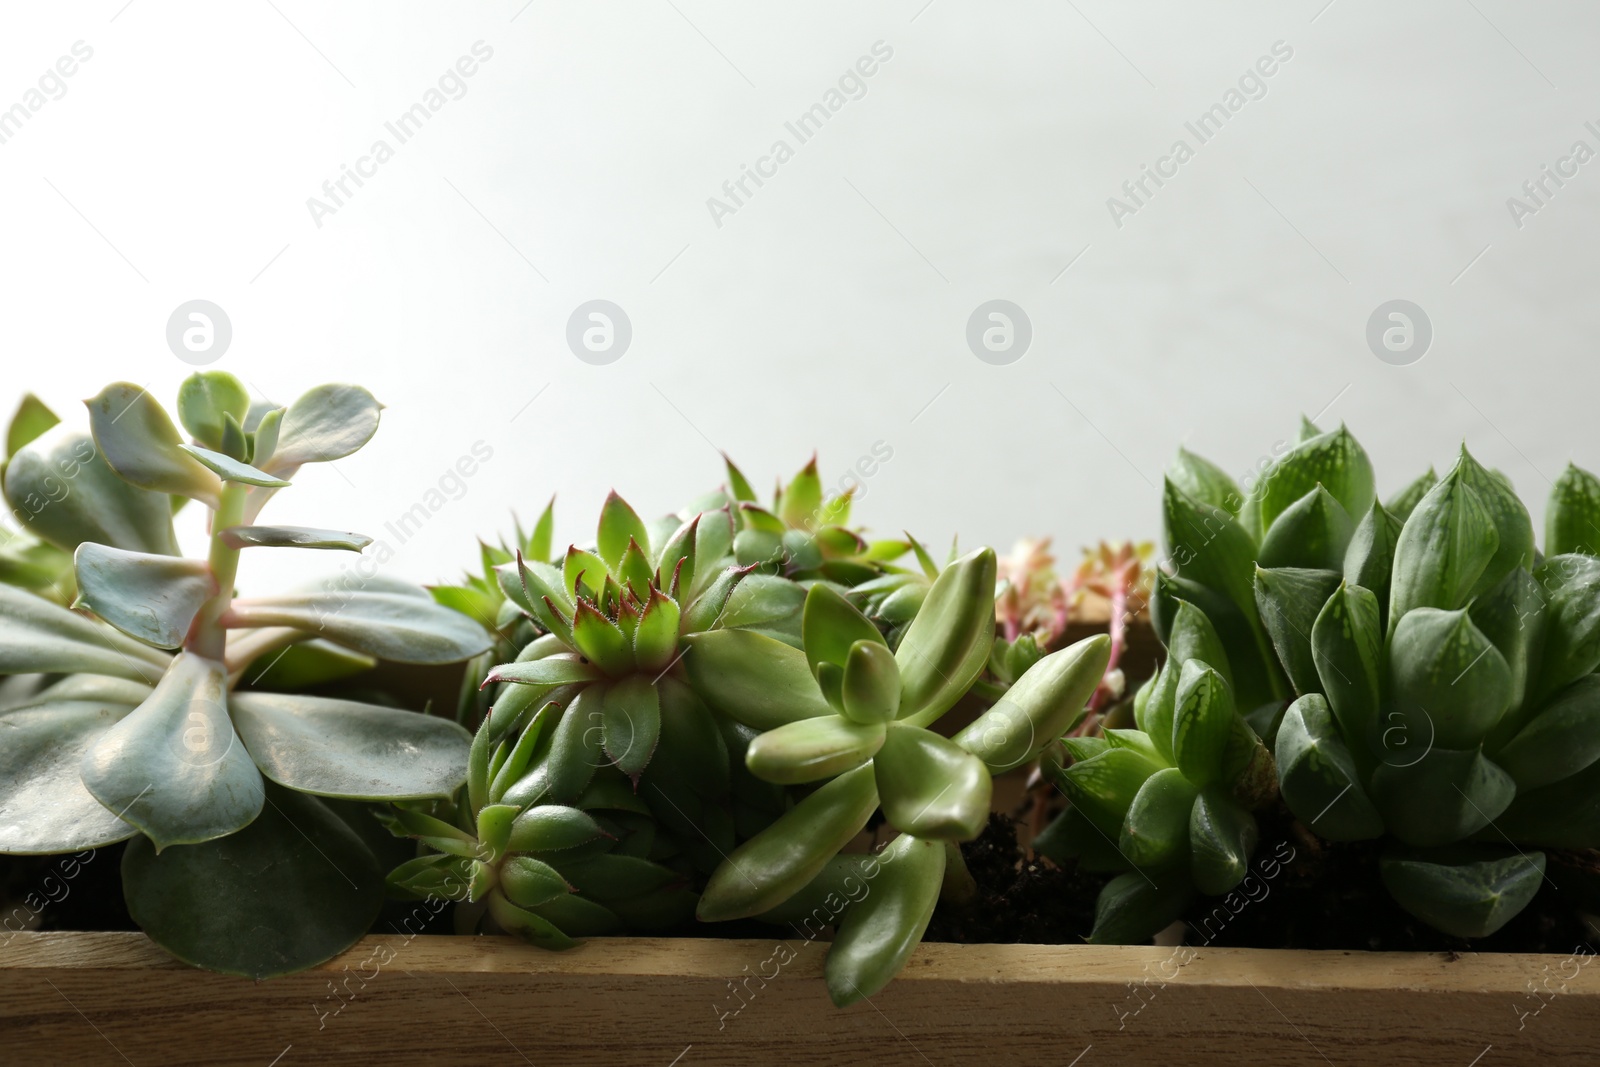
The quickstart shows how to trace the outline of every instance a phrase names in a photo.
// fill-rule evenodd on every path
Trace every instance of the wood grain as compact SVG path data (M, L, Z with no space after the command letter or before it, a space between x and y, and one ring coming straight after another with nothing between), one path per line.
M0 952L0 1064L289 1065L306 1063L615 1065L828 1064L1149 1064L1401 1067L1407 1065L1593 1064L1600 1061L1600 970L1556 956L1334 953L1217 949L1177 950L1155 947L922 945L898 980L869 1003L834 1010L820 980L824 946L802 942L689 939L597 939L568 954L547 953L505 938L372 937L315 971L260 983L195 971L172 961L137 933L17 934ZM728 983L740 977L749 991L735 1001Z

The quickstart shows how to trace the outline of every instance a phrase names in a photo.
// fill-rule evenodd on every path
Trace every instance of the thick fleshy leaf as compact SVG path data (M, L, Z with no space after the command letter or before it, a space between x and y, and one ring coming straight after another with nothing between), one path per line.
M235 692L227 697L233 721L247 750L264 776L297 791L332 797L363 800L400 800L451 796L465 779L470 735L455 722L426 714L325 697L265 692Z
M903 968L922 937L937 905L946 871L946 853L944 844L904 834L888 845L876 858L879 868L867 895L846 908L828 952L825 975L831 1000L841 1008L878 994Z
M1388 625L1391 634L1400 617L1419 606L1453 609L1463 606L1498 550L1499 535L1488 507L1466 482L1459 466L1427 492L1406 521L1397 540L1391 583Z
M1224 769L1224 758L1237 716L1227 684L1215 670L1196 660L1191 660L1182 666L1177 689L1173 728L1172 749L1177 766L1188 780L1198 787L1204 787L1221 779Z
M984 547L950 564L939 575L895 652L902 679L901 720L915 726L928 726L958 701L985 668L993 641L995 618L993 603L998 562L992 549Z
M178 394L177 408L180 424L201 444L212 449L220 448L223 440L225 418L230 415L236 423L245 419L251 406L248 392L238 378L227 372L214 370L195 373L181 383Z
M1345 581L1349 584L1367 589L1377 596L1381 606L1387 604L1395 549L1402 524L1375 501L1370 509L1357 525L1351 538L1342 562Z
M694 586L696 566L695 557L697 531L702 515L696 515L691 519L679 526L665 541L657 561L657 585L676 596L682 593L686 598Z
M382 407L370 392L358 385L327 384L309 390L290 405L283 416L276 447L268 458L256 460L269 473L289 478L304 463L333 461L349 456L365 445L376 432Z
M885 723L895 719L900 709L901 695L901 680L896 659L886 646L879 641L863 640L852 646L842 674L840 694L845 715L855 722L868 724Z
M1042 658L1024 673L995 705L953 737L955 743L981 759L995 774L1010 770L1032 760L1040 749L1072 729L1082 718L1087 702L1102 679L1110 656L1110 636L1097 634Z
M531 660L499 665L491 669L486 682L508 682L532 685L562 685L595 681L603 676L597 668L575 654L559 654Z
M231 548L240 549L251 547L289 547L345 550L359 552L374 542L370 536L352 532L303 527L273 526L240 526L227 527L219 533L220 540Z
M1247 529L1258 539L1264 536L1282 513L1321 483L1349 515L1364 515L1374 499L1374 479L1371 464L1364 450L1343 425L1338 429L1298 443L1283 456L1257 481L1240 513Z
M1176 458L1166 474L1172 483L1194 500L1207 505L1221 508L1236 516L1245 498L1235 481L1224 471L1209 461L1180 447Z
M1167 768L1157 772L1145 781L1135 796L1123 823L1118 845L1120 851L1135 868L1160 869L1187 860L1190 819L1198 789L1176 768Z
M720 797L726 793L729 781L730 757L728 746L711 712L689 687L671 676L661 678L657 683L662 723L661 738L651 764L650 781L676 781L706 797Z
M608 495L602 507L597 534L597 550L600 557L611 570L616 571L631 541L636 542L642 549L649 550L649 535L644 523L637 514L622 498L612 491Z
M1455 751L1433 746L1419 761L1402 766L1382 761L1372 773L1371 795L1391 834L1406 845L1430 847L1458 842L1485 828L1507 808L1516 795L1516 785L1508 774L1476 749Z
M1600 760L1600 675L1585 675L1556 694L1504 748L1494 754L1494 761L1515 779L1519 792L1550 784L1577 773Z
M1254 575L1257 550L1255 541L1243 524L1224 508L1195 501L1169 480L1163 487L1163 529L1167 551L1179 577L1216 591L1233 603L1248 621L1260 644L1265 648L1265 637L1260 631L1254 595Z
M548 950L560 951L572 948L579 944L551 920L530 910L522 908L509 901L503 893L497 889L487 894L486 901L489 915L502 930Z
M6 429L5 454L7 460L13 457L24 447L61 422L59 417L33 393L25 393Z
M0 713L0 833L0 854L42 854L72 852L105 846L132 836L138 831L100 803L83 785L80 772L83 756L107 730L133 710L130 705L98 700L55 699Z
M218 476L185 450L177 430L164 410L142 387L125 382L112 384L87 401L94 440L107 463L123 479L140 488L193 498L215 509L223 486Z
M523 908L537 907L572 891L565 879L549 864L528 856L512 856L504 862L499 871L499 885L511 902Z
M1223 895L1238 885L1249 872L1249 863L1259 838L1259 832L1254 817L1220 788L1214 787L1201 792L1192 807L1188 828L1191 874L1197 889L1206 895Z
M689 649L682 660L696 693L715 711L757 729L766 730L802 719L835 714L815 682L803 652L775 639L749 631L715 630L691 635L686 639Z
M1321 691L1321 685L1313 654L1312 633L1316 619L1341 582L1338 571L1286 568L1256 570L1256 597L1262 623L1272 642L1297 694Z
M172 510L169 496L140 488L122 479L107 465L89 433L61 425L36 438L11 457L4 470L4 491L14 517L36 535L69 552L86 540L127 550L176 555L177 548L172 526Z
M1547 556L1576 553L1600 557L1600 478L1570 463L1553 485L1546 510L1544 551Z
M1158 873L1153 882L1151 875L1135 871L1113 878L1102 890L1097 901L1094 925L1088 940L1092 944L1150 944L1154 936L1178 918L1194 895L1186 872L1167 871Z
M728 480L728 488L735 500L743 502L754 502L758 500L758 496L747 479L727 454L723 453L725 468Z
M1353 739L1360 750L1376 742L1381 697L1383 638L1378 597L1371 591L1346 581L1329 597L1315 621L1311 636L1313 658L1321 689L1344 736Z
M489 649L492 640L479 623L432 601L424 591L415 594L359 587L341 590L327 590L276 597L235 600L223 621L229 627L285 626L311 633L380 658L407 663L436 664L459 662Z
M605 617L587 600L579 599L573 621L573 643L582 654L608 674L616 675L632 669L635 665L631 640L618 625Z
M658 672L667 668L677 656L680 619L680 612L677 604L658 589L652 589L634 635L634 657L640 669L647 672Z
M575 848L601 837L605 831L592 815L577 808L558 804L542 804L525 810L514 819L507 847L512 852L529 852L550 853Z
M175 649L182 644L198 611L217 589L209 567L203 560L127 551L84 541L75 552L75 572L79 593L75 607L85 608L131 637L162 649Z
M582 689L569 703L555 726L547 759L546 787L554 800L561 804L573 804L583 793L593 778L596 770L605 760L605 684L592 684ZM513 802L508 793L507 802Z
M1340 570L1355 527L1354 520L1331 494L1320 484L1285 508L1263 535L1258 556L1258 566L1266 568L1294 567L1323 570Z
M1501 743L1519 729L1533 709L1528 699L1535 679L1547 616L1544 610L1545 600L1537 582L1527 570L1516 568L1494 589L1478 598L1468 609L1471 620L1504 658L1511 676L1511 704L1489 736L1491 744Z
M702 893L695 913L703 921L722 921L756 915L776 907L810 882L833 856L860 831L879 804L872 766L865 766L846 773L823 785L733 852L714 872Z
M239 832L208 843L172 847L158 853L149 840L137 837L127 846L122 865L124 893L131 916L151 939L180 960L205 969L259 980L302 970L336 956L366 934L377 917L384 898L384 874L370 850L344 820L318 799L270 786L271 793L260 817Z
M1158 571L1155 578L1155 592L1150 602L1151 621L1161 642L1170 646L1174 639L1176 618L1180 602L1187 602L1200 611L1211 625L1225 652L1228 669L1226 675L1234 688L1237 703L1242 707L1253 707L1279 699L1290 692L1272 645L1260 627L1260 620L1253 601L1249 617L1224 593L1188 579L1169 576ZM1221 664L1213 663L1214 668L1221 670Z
M752 573L752 567L730 567L718 572L712 572L716 574L682 614L680 625L680 635L705 632L720 626L728 602L733 592L744 579Z
M1451 611L1419 607L1400 620L1390 644L1388 657L1393 708L1412 737L1428 738L1445 749L1466 749L1479 745L1509 706L1512 698L1512 677L1504 658L1475 625L1465 610Z
M802 643L802 611L808 595L805 588L788 579L776 575L752 574L742 579L731 591L718 625L725 628L736 628L753 630L797 646Z
M803 611L802 636L806 659L814 674L821 663L827 662L843 668L855 643L864 640L886 645L876 626L858 609L830 585L818 582L806 593Z
M1380 874L1391 895L1407 911L1446 934L1471 938L1488 936L1501 928L1533 899L1543 878L1546 864L1544 853L1476 847L1436 852L1394 851L1380 861Z
M1113 839L1120 834L1121 824L1138 790L1150 776L1163 768L1161 764L1130 748L1108 748L1087 757L1075 753L1076 761L1051 777L1072 802L1102 833Z
M97 622L23 590L0 583L0 674L87 672L153 684L167 668L170 657Z
M1383 834L1385 824L1360 783L1360 776L1350 751L1341 735L1325 697L1320 694L1307 694L1289 706L1276 735L1275 756L1282 795L1292 813L1317 835L1333 842L1369 839Z
M873 757L883 744L886 732L884 724L858 724L835 714L793 722L762 733L748 746L745 759L749 770L762 780L786 785L801 784L835 776L860 766Z
M819 525L823 495L815 454L810 461L791 481L782 494L779 511L780 517L786 525L796 529L809 530Z
M1534 529L1527 509L1503 475L1484 469L1462 446L1457 465L1464 483L1472 488L1484 506L1497 531L1498 541L1496 551L1469 592L1469 597L1476 597L1497 586L1513 569L1532 567L1536 554Z
M158 849L207 841L236 832L254 820L263 807L263 779L236 734L228 713L225 670L219 663L185 652L177 656L149 699L107 731L87 750L81 765L84 785L102 804L144 832Z
M622 772L635 780L649 763L657 745L662 725L659 698L650 678L636 673L607 687L602 710L603 740L605 754Z
M1176 601L1167 637L1164 642L1167 647L1169 660L1181 666L1191 659L1197 659L1216 670L1232 689L1233 677L1228 657L1220 637L1208 616L1193 604L1180 599Z
M1417 505L1440 480L1432 467L1384 502L1385 510L1402 524L1407 521L1410 515Z
M1533 573L1548 604L1542 653L1534 690L1536 699L1542 699L1600 666L1600 559L1585 555L1570 554L1548 557Z
M977 758L948 739L922 728L894 722L887 727L887 735L873 760L877 787L886 820L895 829L918 836L960 841L976 838L988 821L992 784L987 768Z

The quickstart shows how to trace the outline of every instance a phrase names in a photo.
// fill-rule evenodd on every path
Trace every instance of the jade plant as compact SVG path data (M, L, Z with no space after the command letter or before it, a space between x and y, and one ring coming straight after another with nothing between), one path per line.
M1158 581L1155 621L1169 643L1181 640L1180 620L1191 607L1205 613L1232 669L1232 698L1274 748L1283 799L1308 830L1330 841L1380 841L1382 882L1403 909L1446 933L1472 938L1495 932L1530 902L1545 876L1545 849L1600 846L1600 725L1600 559L1592 553L1600 510L1600 482L1570 467L1551 493L1543 556L1538 552L1530 516L1505 477L1482 466L1464 449L1444 478L1420 477L1386 505L1377 501L1368 457L1345 429L1319 434L1313 426L1244 496L1219 469L1185 453L1165 486L1166 538L1176 574Z
M72 558L73 608L20 586L0 586L0 673L42 676L31 692L0 711L0 851L17 854L72 852L127 841L121 873L129 912L152 939L181 959L220 971L260 977L308 967L341 951L366 932L383 901L383 871L366 840L370 818L357 803L450 796L466 775L470 737L458 725L436 717L359 702L271 690L277 659L306 644L342 649L353 662L447 663L477 655L490 641L478 624L433 602L422 589L380 576L318 583L302 591L247 598L235 596L235 580L244 548L283 547L360 551L371 539L341 531L255 524L260 510L305 464L343 459L364 445L377 429L380 406L366 390L350 385L321 385L287 407L254 403L234 376L207 371L184 381L176 404L188 441L156 400L136 384L114 383L88 401L89 429L74 429L25 404L26 419L13 424L4 479L6 500L30 534ZM172 514L189 500L209 511L207 554L198 559L179 556Z
M759 634L721 629L690 639L689 679L714 711L761 731L745 752L746 766L762 780L793 786L821 783L760 833L741 844L713 874L701 894L696 914L707 921L755 917L789 923L840 897L833 887L847 878L866 879L867 891L819 920L838 928L825 965L830 996L841 1006L872 996L897 974L919 941L942 895L961 902L975 891L956 844L977 837L988 821L992 773L1023 765L1049 740L1073 726L1105 668L1108 639L1095 637L1040 661L974 723L950 739L929 729L968 692L987 662L994 632L995 556L984 548L943 569L897 648L892 653L876 626L840 594L820 583L806 594L801 650ZM843 853L881 806L886 824L901 835L877 856Z

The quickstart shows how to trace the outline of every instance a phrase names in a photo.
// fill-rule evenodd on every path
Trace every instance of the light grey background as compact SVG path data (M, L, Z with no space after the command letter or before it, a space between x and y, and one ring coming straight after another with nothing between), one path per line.
M15 104L78 40L94 54L0 149L3 406L30 388L64 412L114 377L146 385L167 403L189 368L166 348L166 319L185 300L211 299L231 315L233 345L218 363L280 402L325 379L360 380L389 406L375 442L335 470L308 468L267 517L378 534L480 439L494 454L395 556L392 573L432 581L471 563L474 542L558 494L558 535L582 539L610 486L653 513L721 480L717 447L733 454L759 486L790 474L817 448L830 482L881 441L894 455L868 482L857 515L886 534L903 526L942 545L1052 534L1066 551L1101 537L1155 536L1159 474L1181 442L1243 475L1307 414L1347 422L1372 452L1386 494L1464 441L1537 503L1568 458L1597 468L1594 239L1600 160L1588 163L1519 227L1506 202L1581 139L1600 150L1596 5L1475 0L1260 3L819 3L779 7L704 0L450 4L108 2L6 8L0 40L0 109ZM306 200L357 160L479 40L494 54L337 212L314 222ZM1433 321L1432 349L1412 366L1386 365L1365 344L1367 316L1389 299L1414 300ZM1032 318L1032 347L1010 366L982 363L965 345L967 317L991 299L1013 300ZM595 367L566 349L568 315L594 298L624 307L634 332L623 359ZM1294 53L1206 145L1185 129L1279 41ZM894 54L803 146L785 129L879 41ZM1197 152L1119 228L1106 203L1181 137ZM718 227L706 202L783 137L795 156ZM297 553L262 553L242 581L306 571Z

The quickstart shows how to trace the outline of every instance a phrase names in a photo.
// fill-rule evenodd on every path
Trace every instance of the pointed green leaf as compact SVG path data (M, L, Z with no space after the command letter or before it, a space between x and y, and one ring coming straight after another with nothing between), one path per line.
M847 772L822 786L732 853L713 874L702 893L695 913L703 921L723 921L759 914L776 907L810 882L836 853L860 831L879 803L873 768L866 766Z
M868 894L845 909L827 956L825 975L830 996L835 1006L841 1008L876 995L899 973L922 938L939 899L946 868L945 849L940 842L923 840L907 833L889 844L877 858L880 867Z
M657 589L652 589L634 636L634 655L640 669L647 672L658 672L667 668L677 655L680 618L679 606Z
M177 548L172 527L170 498L165 494L141 489L118 476L105 462L89 433L62 426L49 430L17 451L4 468L4 489L13 517L35 534L69 553L85 540L129 550L175 555Z
M1192 807L1188 829L1191 872L1196 887L1202 894L1218 896L1228 893L1249 874L1249 863L1260 836L1254 817L1231 798L1223 789L1213 787L1201 792Z
M552 798L560 804L571 804L581 796L604 759L605 715L605 684L591 684L583 689L570 701L556 725L552 737L548 759L547 787Z
M1247 530L1258 538L1263 537L1283 512L1321 483L1349 515L1364 515L1374 499L1374 481L1372 468L1366 452L1342 424L1338 429L1298 443L1278 460L1253 487L1240 514Z
M723 453L729 488L735 500L743 502L754 502L758 500L758 496L744 475L728 456Z
M1384 503L1385 510L1402 524L1407 521L1410 515L1417 505L1438 482L1439 478L1431 466L1426 472L1414 480Z
M1258 558L1259 566L1267 568L1294 567L1337 571L1341 568L1355 526L1351 517L1331 494L1320 484L1285 508L1267 530L1262 540Z
M893 721L899 711L901 698L901 680L895 657L881 641L861 640L852 646L845 664L841 686L841 699L846 716L857 723L878 724Z
M1198 790L1178 768L1167 768L1157 772L1145 781L1135 796L1123 822L1118 848L1135 868L1159 869L1187 860L1190 818Z
M810 461L793 479L784 491L781 503L780 516L786 525L793 528L809 530L818 526L823 494L815 454Z
M180 654L147 700L104 733L86 753L81 766L84 785L103 805L143 831L159 848L193 844L232 834L250 823L261 811L264 797L262 779L233 729L228 713L225 669L219 663L188 653Z
M670 535L663 546L657 566L656 579L661 589L671 591L674 596L682 595L687 600L689 591L694 588L695 568L695 551L700 515L697 515Z
M1545 626L1550 619L1545 610L1546 602L1538 583L1528 571L1517 567L1498 586L1478 598L1468 609L1472 622L1502 655L1510 672L1511 686L1511 705L1488 736L1494 745L1503 742L1519 729L1533 709L1529 699L1538 667Z
M1455 608L1463 606L1498 549L1499 536L1490 512L1478 494L1467 483L1459 466L1425 494L1403 526L1397 541L1391 583L1388 625L1391 633L1403 614L1417 607Z
M1074 805L1105 834L1113 839L1120 834L1122 822L1138 790L1149 777L1164 767L1130 748L1108 748L1098 754L1078 760L1066 768L1054 779Z
M126 839L138 831L100 803L83 785L80 772L83 756L105 732L132 711L131 705L102 700L52 699L0 712L0 835L0 852L16 855L63 853L101 847Z
M1343 736L1354 739L1360 752L1377 739L1381 692L1383 640L1379 603L1372 591L1345 582L1328 599L1313 624L1311 644L1316 673Z
M1469 485L1484 506L1497 531L1498 541L1496 551L1469 592L1469 597L1477 597L1495 587L1514 569L1532 567L1536 552L1533 525L1527 509L1503 477L1484 468L1471 456L1463 444L1457 465L1465 485Z
M1382 761L1374 771L1371 782L1371 796L1393 837L1407 844L1424 848L1458 842L1485 828L1506 809L1516 794L1516 786L1510 776L1476 749L1454 751L1434 746L1417 762L1402 766Z
M177 431L164 410L143 388L126 382L111 384L87 402L95 442L109 466L125 480L137 487L197 499L214 509L218 506L222 486L220 478L185 450Z
M1222 508L1231 515L1237 515L1243 503L1244 497L1235 481L1219 467L1207 460L1180 447L1176 459L1168 471L1168 477L1175 486L1194 500L1206 506Z
M602 508L597 534L597 552L608 567L614 571L618 568L631 540L646 550L649 545L649 534L638 514L613 490L608 495Z
M511 852L537 852L546 853L574 848L603 836L603 829L593 816L576 808L559 804L542 804L523 811L514 820L507 847Z
M1600 478L1570 463L1553 485L1546 510L1544 552L1548 557L1575 552L1600 557Z
M873 758L883 744L886 732L883 724L859 724L836 714L796 721L762 733L750 744L745 757L749 770L762 780L787 785L802 784L836 776L854 769Z
M1103 888L1097 901L1094 925L1088 940L1092 944L1115 944L1148 945L1156 935L1179 917L1192 898L1193 890L1186 877L1168 870L1160 876L1157 883L1141 872L1131 872L1114 878Z
M1224 595L1252 622L1256 617L1253 583L1254 568L1257 551L1254 539L1239 520L1222 507L1198 502L1169 480L1164 484L1163 507L1164 537L1168 552L1179 577L1199 583Z
M1189 781L1201 788L1222 778L1223 759L1237 715L1226 683L1216 671L1199 661L1191 660L1183 665L1179 678L1174 719L1172 749L1178 767Z
M25 393L6 429L6 459L11 459L21 449L44 433L60 423L59 417L33 393Z
M807 598L807 589L788 579L774 575L754 573L745 577L731 590L718 626L754 630L797 646L801 643L803 607Z
M1367 840L1383 834L1385 824L1360 783L1357 767L1334 719L1325 696L1310 693L1289 705L1276 736L1275 756L1283 798L1295 816L1320 837L1333 841Z
M485 898L490 916L501 929L545 949L559 951L569 949L579 944L552 921L532 911L519 907L508 900L502 892L496 890L489 893Z
M569 545L563 564L563 596L569 600L577 600L580 588L585 589L598 596L610 574L609 568L601 557Z
M315 528L279 526L240 526L227 527L217 535L223 543L235 549L251 547L290 547L345 550L359 552L374 542L373 538L359 533Z
M922 606L895 651L902 679L901 720L913 726L931 725L959 700L984 669L993 642L995 619L993 606L997 567L994 551L985 547L952 563L942 571L929 590Z
M1287 568L1258 569L1256 573L1256 594L1261 620L1298 695L1322 689L1312 651L1312 632L1316 618L1341 582L1340 574L1334 571Z
M1577 773L1600 759L1600 675L1585 675L1556 694L1504 748L1494 755L1494 761L1515 779L1519 792L1547 785Z
M814 673L821 662L829 662L843 669L855 642L866 640L886 645L877 628L853 605L831 586L820 582L807 591L803 610L802 633L805 657Z
M603 675L595 666L574 654L564 655L559 654L536 659L499 665L491 669L486 682L509 682L530 685L559 685L589 682L599 680Z
M84 607L129 636L159 648L174 649L182 645L199 609L217 590L209 566L202 560L125 551L84 541L75 552L75 571L79 592L77 606Z
M1402 907L1426 923L1455 937L1485 937L1500 929L1532 900L1545 876L1545 854L1482 847L1457 849L1439 853L1396 851L1384 856L1379 869L1386 888Z
M1533 573L1547 602L1543 647L1534 688L1536 699L1545 697L1600 666L1600 560L1586 555L1568 554L1547 558Z
M1387 604L1395 549L1402 524L1375 501L1371 508L1356 527L1342 561L1344 577L1347 583L1370 590L1378 597L1380 605Z
M1504 658L1475 626L1465 610L1448 611L1432 608L1417 608L1399 621L1389 647L1390 686L1394 710L1404 717L1406 727L1417 737L1430 737L1439 747L1464 750L1479 745L1510 705L1513 679Z
M1192 659L1199 660L1211 667L1233 688L1233 679L1228 657L1221 640L1209 617L1191 603L1178 599L1175 604L1167 640L1168 658L1180 666Z
M235 692L228 697L233 723L251 758L264 776L297 792L359 800L401 800L451 796L466 778L470 735L453 721L425 714L326 697L266 692Z
M643 675L632 675L608 686L603 705L604 749L609 759L624 773L635 780L649 763L657 745L661 729L660 705L656 690L649 678Z
M1147 686L1135 708L1136 725L1150 736L1153 745L1164 763L1174 763L1172 741L1177 705L1177 691L1182 662L1169 656Z
M808 667L804 653L770 637L742 630L715 630L686 637L689 650L682 659L694 690L713 710L747 725L764 731L801 719L834 714L834 709L825 701Z
M500 885L507 898L519 907L532 908L545 904L572 891L565 880L551 865L528 856L512 856L503 863L499 873Z

